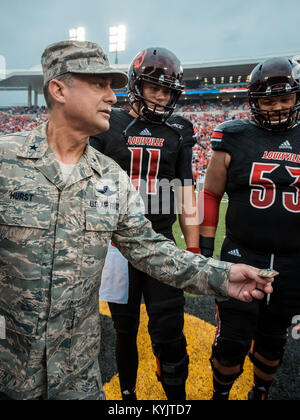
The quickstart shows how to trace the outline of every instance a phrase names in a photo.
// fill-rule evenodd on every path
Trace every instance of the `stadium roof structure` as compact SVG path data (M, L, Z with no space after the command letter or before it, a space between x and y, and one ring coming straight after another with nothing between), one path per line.
M34 105L38 105L38 95L43 93L43 78L42 71L22 71L18 72L14 72L9 74L6 79L0 81L0 91L28 91L28 106L32 106L32 92L34 92Z
M246 95L246 92L250 75L256 65L266 60L275 56L280 57L288 57L300 61L300 52L296 53L291 53L249 58L244 58L225 60L217 60L209 62L193 62L184 64L184 78L186 89L185 95L197 95L213 94L240 93Z
M192 62L183 64L184 74L184 80L186 89L184 97L185 101L191 96L194 100L198 97L205 96L215 96L219 94L246 94L247 85L252 69L259 63L275 56L289 57L295 59L300 62L300 52L293 53L281 54L259 57L224 60L217 60L209 62ZM4 80L0 80L0 91L28 91L28 106L32 106L32 92L34 92L34 105L38 105L38 95L43 93L43 78L41 66L38 66L28 71L21 71L10 73ZM122 91L116 91L120 101L127 99L126 89ZM129 65L119 65L114 67L126 72Z

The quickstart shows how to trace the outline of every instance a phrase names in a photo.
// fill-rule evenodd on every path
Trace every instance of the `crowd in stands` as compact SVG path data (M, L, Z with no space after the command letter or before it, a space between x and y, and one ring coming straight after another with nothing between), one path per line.
M179 108L179 112L185 113L194 112L207 112L211 113L222 112L232 112L236 111L241 112L246 111L246 113L250 109L249 104L246 100L245 102L234 101L235 100L224 103L220 102L207 102L207 101L202 104L194 104L184 105Z
M210 143L211 136L216 126L227 120L236 119L244 119L249 117L249 106L246 101L245 103L231 103L225 105L221 103L206 103L202 105L197 104L185 105L177 110L182 116L190 120L194 125L197 135L197 143L193 150L193 163L192 161L194 176L195 180L202 182L212 154ZM10 107L0 110L0 135L24 131L29 131L47 121L48 116L46 107ZM124 109L129 107L125 104Z
M0 135L2 135L19 132L25 131L29 131L40 125L48 119L47 115L43 114L27 115L10 115L0 112Z
M242 119L249 118L250 114L250 110L248 102L242 103L232 103L228 104L216 103L206 103L203 105L196 104L184 106L179 110L182 116L188 119L193 123L197 133L197 143L193 150L193 171L195 180L202 183L212 154L210 143L211 136L216 126L226 121L234 119Z
M33 106L29 107L25 106L17 106L15 107L4 107L0 108L0 112L2 112L8 115L34 115L48 114L48 109L44 106L41 107L37 106Z
M40 125L48 119L48 112L46 107L37 107L39 106L25 107L18 106L16 107L2 107L0 110L0 135L2 135L19 132L25 131L29 131Z

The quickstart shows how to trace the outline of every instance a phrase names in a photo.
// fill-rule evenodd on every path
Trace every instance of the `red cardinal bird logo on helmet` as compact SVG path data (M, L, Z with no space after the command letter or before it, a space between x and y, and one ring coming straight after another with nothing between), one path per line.
M137 69L141 67L144 62L145 58L147 54L147 50L145 50L145 51L141 53L137 56L135 61L134 64L134 68Z

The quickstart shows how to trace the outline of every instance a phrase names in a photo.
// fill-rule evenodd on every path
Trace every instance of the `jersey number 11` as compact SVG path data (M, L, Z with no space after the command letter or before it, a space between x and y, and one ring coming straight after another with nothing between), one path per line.
M131 181L135 188L139 191L141 184L141 179L146 179L147 185L147 194L153 195L157 194L157 178L159 170L161 151L157 149L129 148L131 155L131 160L130 175ZM142 168L143 159L143 155L146 150L148 154L148 168Z

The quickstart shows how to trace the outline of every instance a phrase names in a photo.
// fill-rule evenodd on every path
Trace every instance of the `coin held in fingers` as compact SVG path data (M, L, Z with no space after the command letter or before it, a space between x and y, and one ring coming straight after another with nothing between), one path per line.
M258 276L263 278L270 279L279 275L280 274L276 271L272 269L263 269L258 272Z

